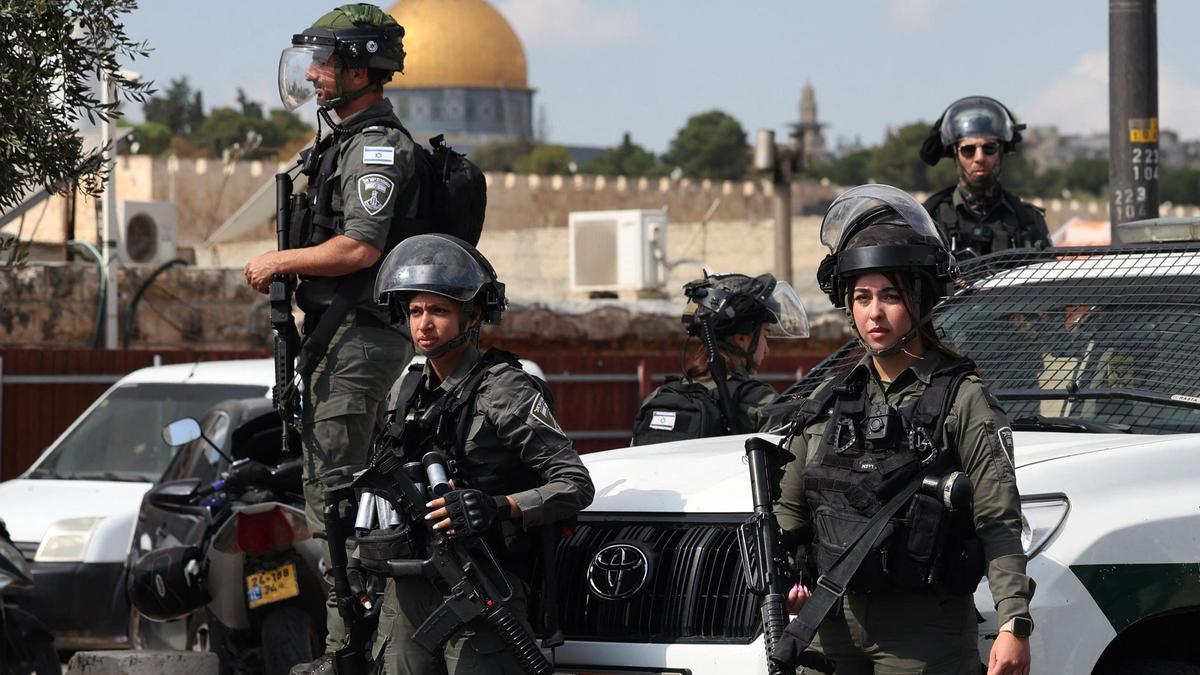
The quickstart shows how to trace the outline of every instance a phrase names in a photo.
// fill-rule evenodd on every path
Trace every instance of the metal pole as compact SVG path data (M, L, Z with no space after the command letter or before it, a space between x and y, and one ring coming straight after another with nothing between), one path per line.
M1110 0L1110 52L1109 56L1110 86L1110 220L1113 226L1123 222L1158 217L1159 139L1156 18L1156 0Z
M791 162L790 151L785 148L780 148L774 179L775 263L776 274L779 281L785 281L791 284L793 280L792 269L792 236Z
M117 269L119 254L116 249L118 236L116 217L115 173L116 164L111 120L104 120L101 125L101 142L104 154L103 158L107 173L105 188L101 198L103 226L103 241L101 242L104 272L107 280L107 291L105 301L105 317L104 324L105 346L108 350L117 348L118 302L119 290L117 282ZM102 72L100 82L102 104L109 105L116 101L115 86L109 77Z

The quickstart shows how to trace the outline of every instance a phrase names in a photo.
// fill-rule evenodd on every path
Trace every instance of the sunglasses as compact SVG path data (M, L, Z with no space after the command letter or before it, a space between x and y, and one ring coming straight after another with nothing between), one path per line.
M999 144L995 142L989 142L981 144L963 144L958 147L958 151L961 157L966 158L971 158L975 156L977 148L982 150L985 155L990 156L995 155L999 150Z

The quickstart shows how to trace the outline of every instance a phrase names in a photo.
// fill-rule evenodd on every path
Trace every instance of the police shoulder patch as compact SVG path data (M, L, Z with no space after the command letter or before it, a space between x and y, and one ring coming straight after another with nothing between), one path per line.
M1014 453L1015 446L1013 434L1011 427L1006 426L998 429L996 433L1007 457L1008 457L1011 464Z
M533 397L530 407L528 418L531 424L538 424L548 427L561 434L562 430L554 418L549 406L542 394L539 392Z
M389 178L381 174L372 173L359 177L357 184L358 197L364 209L371 215L376 215L386 207L390 200L394 191L394 182Z
M394 161L395 149L388 146L377 146L365 145L362 151L362 163L365 165L394 165Z

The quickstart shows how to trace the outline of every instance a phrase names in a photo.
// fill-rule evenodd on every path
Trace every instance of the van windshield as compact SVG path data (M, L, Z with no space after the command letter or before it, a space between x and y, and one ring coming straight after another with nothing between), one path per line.
M139 383L123 385L113 390L78 423L29 474L28 478L154 482L158 480L177 450L162 442L161 431L166 424L184 417L202 418L216 403L229 398L248 398L266 395L266 387L252 385Z

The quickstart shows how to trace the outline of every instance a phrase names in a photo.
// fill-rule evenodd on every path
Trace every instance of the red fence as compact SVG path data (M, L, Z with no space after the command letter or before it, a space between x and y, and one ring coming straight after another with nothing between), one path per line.
M0 349L0 479L12 478L24 471L67 426L118 378L136 369L152 365L195 361L265 357L265 351L175 351L62 349L58 350ZM542 353L530 356L541 366L556 396L556 417L581 453L627 445L633 418L642 399L667 375L679 372L679 356L634 356L623 354ZM791 382L797 366L809 368L820 359L806 356L795 362L769 358L760 376L781 390Z

